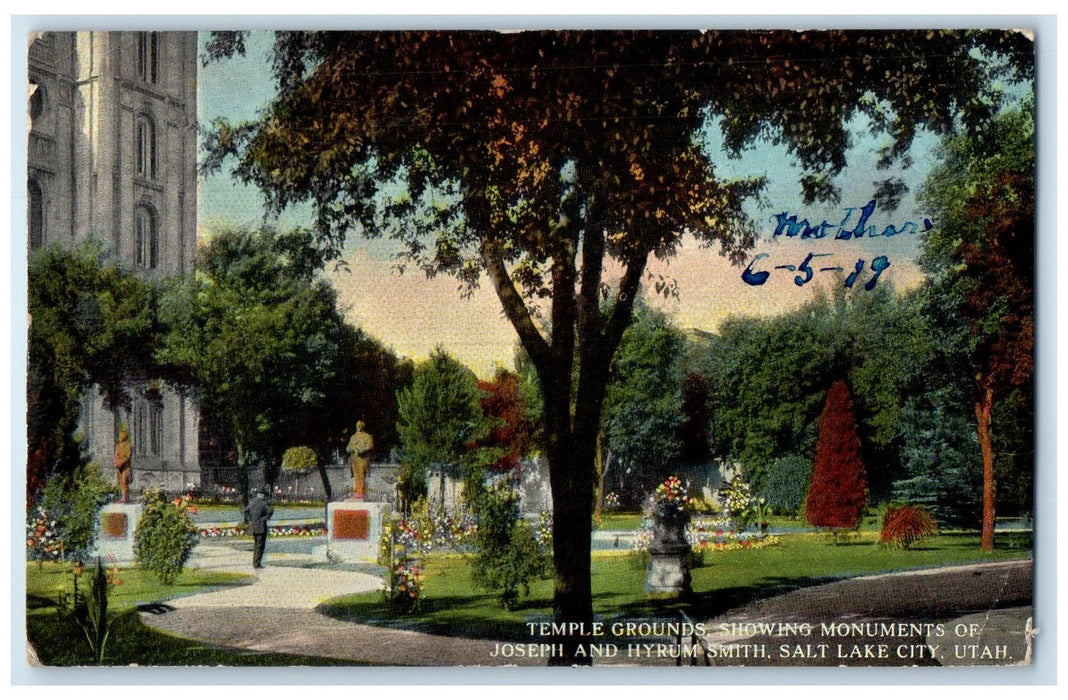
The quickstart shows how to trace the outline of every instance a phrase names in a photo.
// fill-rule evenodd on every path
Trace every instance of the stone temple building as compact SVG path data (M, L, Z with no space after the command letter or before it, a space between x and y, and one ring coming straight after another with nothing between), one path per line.
M121 264L151 280L181 274L192 267L196 250L197 206L196 155L198 42L196 32L85 31L35 33L28 38L28 161L27 184L28 245L32 248L54 243L73 245L94 237ZM198 408L192 400L156 382L131 387L131 407L110 411L94 390L83 399L81 428L92 456L109 474L120 424L128 425L133 445L134 493L158 485L175 492L200 481L198 461Z

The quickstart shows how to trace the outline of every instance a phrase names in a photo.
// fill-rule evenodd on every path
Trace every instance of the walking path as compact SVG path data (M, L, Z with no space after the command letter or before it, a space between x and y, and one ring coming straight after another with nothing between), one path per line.
M1030 646L1023 630L1030 615L1032 562L1013 561L864 577L796 590L781 596L755 602L705 623L705 645L716 649L763 648L763 656L744 660L720 654L709 661L714 665L795 665L799 666L981 664L997 663L1014 665L1029 660ZM316 606L334 597L380 589L382 581L371 574L327 568L304 568L311 560L309 554L272 552L269 546L265 569L253 570L250 553L224 544L201 543L195 550L191 567L253 575L250 585L226 587L170 600L142 610L141 621L159 631L211 645L334 659L355 664L437 666L508 665L545 666L548 659L498 655L498 642L447 637L359 624L330 618L316 611ZM807 639L756 633L750 623L810 623L819 634ZM618 656L605 662L650 665L675 665L671 653L638 658ZM867 622L914 623L889 637L851 624ZM887 643L887 656L871 658L871 643ZM952 632L957 624L972 625L963 637ZM830 628L831 634L819 633L821 623L847 626ZM942 634L935 634L934 623L943 623ZM780 650L783 643L791 648L785 658ZM808 644L795 656L792 646ZM822 654L814 644L827 644ZM514 653L520 645L505 645ZM899 648L914 656L905 659Z
M496 642L446 637L347 622L331 618L314 611L318 604L335 597L381 589L382 580L366 573L299 567L311 559L306 554L267 553L264 568L257 570L251 567L251 554L228 546L199 543L190 567L251 575L255 578L249 585L230 587L169 600L162 607L140 613L144 624L167 633L212 645L325 658L376 665L454 666L473 665L545 665L542 659L493 658Z

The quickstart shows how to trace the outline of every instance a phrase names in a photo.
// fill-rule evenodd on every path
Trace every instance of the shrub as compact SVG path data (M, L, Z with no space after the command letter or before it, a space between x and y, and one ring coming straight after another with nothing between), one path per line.
M135 532L135 551L138 563L141 568L150 572L164 585L172 585L182 570L198 540L197 531L188 512L184 501L168 502L160 492L155 490L144 493L145 509Z
M475 538L478 548L472 559L472 577L476 585L486 591L498 593L502 605L508 609L514 609L518 603L520 588L528 597L531 581L548 575L550 568L549 556L539 547L533 528L518 515L518 495L506 486L497 486L481 490L471 499L477 521Z
M35 520L41 516L50 525L52 557L56 546L60 547L64 557L82 562L87 561L89 552L92 548L99 509L113 498L117 489L101 476L99 466L93 461L79 468L70 476L53 476L42 491L38 500L38 510L34 516Z
M283 454L281 465L282 470L286 472L303 472L318 466L318 460L316 454L312 448L305 446L298 446L287 449Z
M887 507L884 517L880 537L880 542L887 545L907 549L915 543L926 539L933 535L937 532L937 525L934 519L928 511L920 507L909 505L895 506L891 505Z
M812 461L799 455L787 455L776 459L768 466L761 484L760 492L775 513L794 515L800 511L808 485L808 481L812 472Z

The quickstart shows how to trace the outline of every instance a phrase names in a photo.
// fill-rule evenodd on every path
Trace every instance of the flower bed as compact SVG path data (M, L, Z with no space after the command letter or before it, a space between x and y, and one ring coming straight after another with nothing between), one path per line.
M270 536L291 537L311 537L324 536L326 532L325 524L321 523L289 525L271 525L268 530ZM246 525L227 525L225 526L205 527L199 528L198 532L200 539L220 539L246 536L250 534Z
M27 553L30 558L38 560L59 560L63 558L63 544L59 535L57 521L51 517L42 507L38 506L35 514L29 521L27 525Z
M781 540L778 536L765 534L740 532L722 521L712 521L710 522L694 522L687 530L687 537L695 553L716 552L763 549L781 544Z

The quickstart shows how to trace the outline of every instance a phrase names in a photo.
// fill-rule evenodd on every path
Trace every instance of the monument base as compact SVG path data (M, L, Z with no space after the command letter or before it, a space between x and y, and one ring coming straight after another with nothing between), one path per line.
M691 578L689 568L689 546L676 546L650 550L650 561L645 588L648 593L655 593L687 594L691 592Z
M373 563L377 561L384 514L390 512L391 507L388 503L348 500L339 502L332 502L327 505L327 543L321 557L329 561L368 562Z
M111 503L102 508L98 516L98 527L92 556L102 558L106 563L119 564L132 563L136 561L134 546L136 528L145 508L141 503Z

